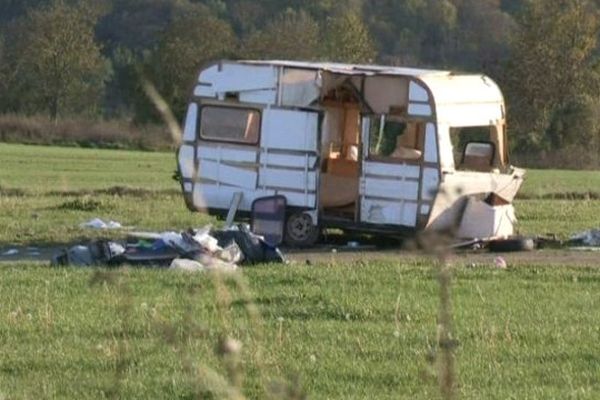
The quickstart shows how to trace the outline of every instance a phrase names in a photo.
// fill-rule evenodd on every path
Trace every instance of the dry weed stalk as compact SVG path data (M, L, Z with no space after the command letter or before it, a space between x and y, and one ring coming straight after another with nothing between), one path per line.
M231 279L235 285L236 292L241 297L248 320L255 347L250 353L256 367L260 374L261 398L300 400L305 399L306 395L300 384L298 379L282 383L274 383L270 382L266 372L267 368L264 362L262 345L264 341L263 321L247 283L241 273L227 274L211 273L216 299L215 299L221 320L221 333L219 341L216 347L216 354L221 358L227 374L227 379L207 366L195 363L189 355L184 362L186 369L199 384L197 395L200 399L207 391L218 398L237 400L245 399L243 392L243 383L244 373L241 360L242 350L242 343L233 337L233 325L231 319L232 294L228 289L225 279ZM143 80L144 91L159 112L170 133L175 146L179 146L182 141L182 130L171 109L154 85L149 80ZM186 318L190 323L185 325L191 325L191 310Z
M451 400L456 398L457 380L455 366L455 350L458 344L453 334L453 316L451 296L452 282L452 267L448 260L453 251L450 245L458 229L459 221L456 221L449 234L426 233L419 237L419 242L422 248L428 253L435 256L437 268L437 278L439 286L439 297L437 327L437 348L432 362L437 362L437 380L440 393L445 400ZM438 195L449 195L441 189Z
M182 130L169 105L159 93L154 84L145 79L141 83L146 94L152 102L161 116L161 117L166 124L175 146L180 146L182 139Z
M122 397L122 387L130 365L129 334L131 316L133 305L131 289L128 282L129 274L129 270L125 269L120 271L96 271L89 281L89 286L100 285L108 285L114 287L116 295L114 299L116 308L115 313L116 318L119 323L117 328L113 332L113 341L116 347L115 356L115 368L112 385L106 392L107 397L117 399Z
M440 298L438 320L438 346L440 350L438 380L442 396L448 400L456 398L455 357L454 350L457 344L456 340L452 337L453 328L451 294L451 283L452 275L449 264L444 263L440 263L440 267L438 277L440 287L439 293Z

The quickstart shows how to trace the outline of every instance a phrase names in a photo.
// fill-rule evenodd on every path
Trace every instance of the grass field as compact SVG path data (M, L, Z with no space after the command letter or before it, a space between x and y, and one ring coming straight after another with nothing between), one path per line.
M133 270L114 275L74 269L59 270L23 265L2 268L0 318L1 343L0 392L7 398L104 398L119 393L122 398L227 398L222 395L202 397L211 389L220 394L220 379L211 379L207 369L226 377L225 360L214 351L221 336L240 338L245 392L251 398L265 398L261 377L296 383L312 398L387 398L428 399L437 397L435 374L437 286L431 264L361 263L357 264L284 267L256 267L243 272L254 294L246 295L232 283L219 284L205 275L185 275L164 271ZM495 398L597 398L600 389L599 308L600 272L592 269L559 268L552 270L524 266L510 271L457 268L454 288L459 394L468 399ZM244 306L248 297L257 304L263 317L255 323ZM230 288L228 297L223 287Z
M180 274L169 271L129 269L114 271L65 268L56 269L34 264L0 264L0 398L234 398L237 385L248 398L301 398L302 392L315 399L404 398L429 399L439 397L436 378L440 350L437 344L439 289L435 264L427 260L337 262L333 259L311 265L263 266L245 269L231 277ZM600 270L576 265L548 267L523 263L502 271L483 265L472 268L459 261L454 267L453 294L458 394L467 399L496 398L598 398L600 389L600 313ZM93 217L109 218L143 229L174 229L211 223L210 218L186 211L172 176L175 157L171 154L53 148L0 144L0 245L66 242L98 234L77 228L80 223ZM600 189L599 172L531 171L523 191L526 195L516 205L523 232L567 234L600 225L600 199L545 199L561 193L593 194ZM242 343L241 352L226 353L218 343L228 336ZM115 194L114 186L144 189Z
M175 170L175 155L170 153L160 153L101 150L0 144L0 158L2 165L0 172L0 206L3 211L0 216L0 244L61 243L70 242L96 234L79 228L79 224L95 217L115 220L140 229L181 229L200 226L214 221L204 215L188 213L179 192L179 184L170 178ZM600 171L551 171L532 170L528 172L527 180L522 190L523 198L516 202L517 215L521 222L519 229L523 234L540 234L553 233L565 237L575 232L600 224L600 196L593 196L600 193ZM545 199L562 194L577 195L575 199ZM119 188L140 189L123 195Z

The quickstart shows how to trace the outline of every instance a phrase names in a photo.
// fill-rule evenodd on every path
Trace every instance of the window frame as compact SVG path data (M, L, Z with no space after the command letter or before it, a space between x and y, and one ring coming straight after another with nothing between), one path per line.
M494 152L492 158L491 169L497 168L501 170L509 165L508 158L509 158L506 131L506 124L500 126L491 124L487 125L462 127L449 127L450 139L453 145L453 156L456 170L464 170L460 167L464 162L466 148L469 143L480 143L491 144ZM466 141L462 147L460 146L460 136L463 129L486 129L490 131L483 139L477 138ZM457 140L457 146L454 146L454 140ZM503 146L503 153L500 149L499 146ZM454 151L458 147L459 152Z
M422 152L421 156L417 159L391 157L391 155L386 156L373 154L371 152L371 132L369 130L367 148L367 153L365 159L366 161L391 164L398 164L421 165L424 158L424 150L419 150ZM399 118L391 115L393 123L394 122L404 123L406 125L405 129L407 129L409 123L417 123L422 133L425 125L425 123L419 119L415 119ZM389 114L375 114L376 117L380 117L383 115L389 118ZM421 140L421 143L424 139L424 134ZM420 144L424 147L424 142ZM385 118L385 119L387 123L387 118Z
M199 110L197 118L197 134L198 140L206 142L221 143L249 146L255 146L260 143L262 131L262 109L255 107L242 105L240 106L236 105L214 104L209 103L205 104L199 104ZM203 113L206 108L217 108L230 110L233 109L254 112L258 113L258 132L255 140L251 141L244 141L237 139L232 139L209 137L204 136L202 131L203 123Z

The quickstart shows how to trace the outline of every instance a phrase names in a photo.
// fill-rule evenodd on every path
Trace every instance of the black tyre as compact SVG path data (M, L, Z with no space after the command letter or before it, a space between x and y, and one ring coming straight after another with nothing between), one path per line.
M528 251L533 251L536 247L535 240L531 238L521 237L508 238L510 239L495 240L490 242L488 247L490 251L495 252L509 252Z
M286 222L284 236L284 242L287 246L300 248L313 246L318 241L320 233L319 227L314 224L310 215L300 212L296 212L289 215Z

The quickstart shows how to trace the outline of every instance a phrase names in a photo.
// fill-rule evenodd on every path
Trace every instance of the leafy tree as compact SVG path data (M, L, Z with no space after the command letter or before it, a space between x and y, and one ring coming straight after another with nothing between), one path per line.
M47 0L0 0L0 26L2 25L1 23L7 22L13 20L26 14L27 10L32 8L37 7L48 4L51 1Z
M546 133L557 111L563 108L577 96L587 93L597 96L598 75L592 67L594 59L599 23L596 9L587 0L556 0L549 2L542 0L532 0L527 5L522 16L519 20L520 25L512 46L513 53L509 63L506 76L513 126L520 136L520 144L532 149L548 149L552 143L546 138Z
M234 28L241 36L246 35L258 29L266 18L268 11L262 3L257 2L254 0L236 0L230 7L230 17Z
M367 27L359 14L350 11L339 15L330 19L327 23L325 34L325 52L324 56L333 61L353 63L369 63L373 62L377 54L374 42Z
M500 4L501 10L510 14L514 16L520 14L525 4L528 0L500 0Z
M449 64L456 59L463 60L454 56L458 48L457 44L460 19L458 17L460 7L464 0L373 0L368 8L365 4L364 10L368 24L381 51L380 58L386 63L408 65L424 64L438 67Z
M107 0L112 4L111 10L100 19L97 29L97 37L104 44L107 51L110 55L118 48L125 48L130 50L140 57L154 49L160 41L162 35L167 30L173 19L180 15L190 11L192 4L187 0ZM201 5L196 5L195 9L204 7Z
M587 95L583 94L573 98L554 113L548 132L547 138L555 149L567 147L577 147L581 149L586 149L594 148L596 152L596 157L600 152L600 99L596 96Z
M267 24L264 30L254 32L244 41L241 52L244 57L250 58L304 60L313 60L318 58L319 54L319 39L320 31L319 26L311 16L303 11L296 11L292 9L288 9Z
M208 14L203 9L191 10L175 19L168 28L161 38L154 60L154 75L162 94L173 107L177 114L182 114L185 103L188 99L190 87L201 65L207 61L227 57L234 53L236 46L236 38L231 27L227 22Z
M422 33L419 18L426 6L424 0L371 0L368 7L364 7L363 11L365 20L371 31L380 51L379 57L384 63L391 64L415 65L419 63L421 49Z
M120 117L131 117L133 113L145 114L143 108L149 106L146 97L141 89L140 82L140 71L144 63L144 55L138 55L132 50L123 46L119 46L111 52L110 56L113 71L112 78L107 84L106 91L105 103L104 107L106 116L111 118ZM134 119L137 115L133 115Z
M0 34L0 108L2 105L2 99L6 93L7 85L7 71L8 67L5 55L4 44L4 38Z
M452 63L474 71L482 71L492 75L498 76L510 53L510 42L512 33L516 28L516 24L511 15L503 10L501 0L463 0L458 6L457 42L452 55Z
M78 112L97 112L110 71L108 61L102 57L100 45L94 41L94 27L98 16L96 10L80 6L72 7L59 0L54 2L50 6L31 10L18 29L18 38L13 49L13 56L16 61L16 89L22 100L26 111L35 112L46 110L53 119L65 113Z
M419 24L424 29L421 44L421 59L427 63L433 65L444 65L448 63L453 40L456 34L458 13L456 5L449 0L425 0L425 7L420 9Z

